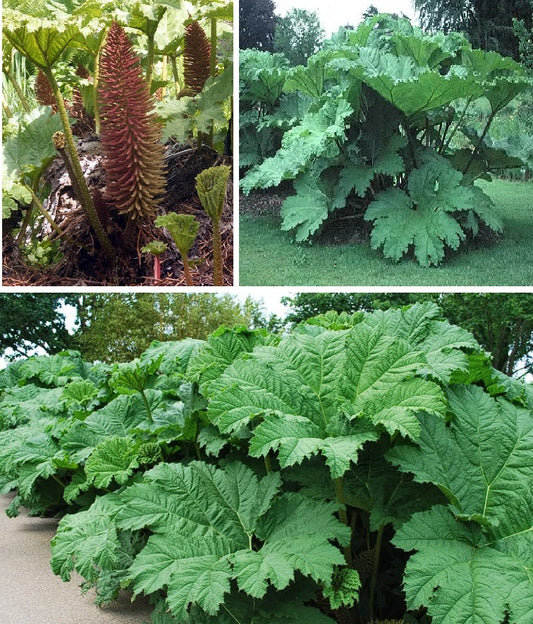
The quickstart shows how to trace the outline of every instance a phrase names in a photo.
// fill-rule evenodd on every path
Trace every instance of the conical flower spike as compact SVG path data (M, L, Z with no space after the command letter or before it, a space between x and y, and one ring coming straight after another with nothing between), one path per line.
M158 199L165 191L164 147L160 142L161 130L152 111L153 104L140 62L124 29L115 21L110 28L101 57L99 94L101 115L101 137L106 175L106 199L116 207L120 213L127 213L131 220L139 219L143 220L155 217Z

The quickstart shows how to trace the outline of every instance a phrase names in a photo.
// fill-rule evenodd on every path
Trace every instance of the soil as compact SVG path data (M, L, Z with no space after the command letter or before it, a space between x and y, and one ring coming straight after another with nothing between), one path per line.
M181 257L172 239L165 229L159 228L152 223L145 223L139 226L134 241L126 246L124 242L124 219L104 203L105 178L99 141L93 134L79 139L77 146L82 167L98 213L117 252L118 259L115 267L104 254L75 195L63 162L58 156L45 172L45 179L51 190L43 205L63 232L61 239L45 219L40 219L23 242L22 248L33 240L47 240L56 242L58 250L54 263L47 266L32 264L12 235L9 223L4 224L2 285L7 286L186 286ZM233 163L230 156L222 156L206 146L182 145L171 140L166 146L167 192L160 205L160 214L175 212L194 215L200 226L196 240L189 254L189 260L194 286L207 286L213 283L212 227L210 219L203 209L195 189L195 176L207 167ZM221 223L224 287L233 285L233 195L230 177ZM154 277L154 257L141 252L141 248L153 240L160 240L168 244L168 249L160 257L161 277L158 281Z

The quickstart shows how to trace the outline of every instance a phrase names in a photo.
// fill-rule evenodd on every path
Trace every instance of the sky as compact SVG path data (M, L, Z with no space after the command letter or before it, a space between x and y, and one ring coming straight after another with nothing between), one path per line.
M347 0L274 0L276 7L276 14L283 16L293 8L305 9L317 13L322 26L326 33L326 37L337 31L339 27L348 24L355 26L361 22L363 13L372 3L381 13L393 13L404 14L411 18L416 18L413 0L365 0L361 1Z

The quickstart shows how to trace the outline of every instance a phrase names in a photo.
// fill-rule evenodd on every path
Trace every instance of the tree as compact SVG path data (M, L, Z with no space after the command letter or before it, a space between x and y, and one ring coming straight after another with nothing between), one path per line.
M274 33L276 22L276 17L274 14L275 6L273 0L241 0L239 4L239 20L240 24L239 35L239 46L241 49L256 48L265 51L273 51L274 41Z
M513 26L518 42L518 49L520 57L520 61L531 71L533 71L533 25L531 22L528 29L524 19L518 19L513 17ZM533 0L530 0L530 9L532 15L533 13Z
M493 366L506 374L521 378L533 372L533 294L481 293L468 294L456 293L437 294L433 293L395 293L377 294L341 293L299 293L293 298L285 297L282 301L294 310L286 316L286 322L294 324L332 309L341 312L353 313L360 310L369 311L413 304L418 301L433 301L441 307L443 316L451 322L471 331L478 342L491 353Z
M292 65L305 65L308 58L318 50L323 39L324 35L324 31L321 27L317 13L301 9L292 9L284 18L278 18L274 36L274 51L283 53Z
M379 14L379 10L372 4L363 12L362 17L363 21L365 21Z
M75 339L70 335L65 326L65 317L61 307L63 303L69 302L71 297L54 294L12 293L10 294L0 294L0 355L8 359L13 359L19 357L26 357L38 348L43 349L46 353L51 354L76 346Z
M459 325L472 332L478 342L492 354L492 365L509 376L523 377L527 374L533 374L533 298L532 294L494 293L454 293L442 295L439 302L445 316L451 323Z
M259 305L250 300L241 305L232 295L219 295L207 293L183 294L154 294L150 293L102 294L82 294L77 305L80 322L78 338L83 357L89 360L114 361L128 361L140 355L153 341L177 340L187 337L203 339L220 326L246 325L252 328L261 325L264 321Z
M442 2L435 0L415 0L415 7L419 13L422 26L433 31L441 30L445 32L456 31L464 31L473 46L495 51L519 60L519 43L515 34L512 19L523 20L526 29L531 29L533 22L530 0L504 0L498 3L491 0L449 0Z

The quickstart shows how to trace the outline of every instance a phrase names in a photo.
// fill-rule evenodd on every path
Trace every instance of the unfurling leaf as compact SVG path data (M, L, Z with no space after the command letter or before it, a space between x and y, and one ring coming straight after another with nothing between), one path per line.
M196 189L204 209L213 221L219 221L221 217L227 185L231 170L230 166L224 165L207 168L196 176Z
M157 217L155 224L159 227L165 227L170 233L182 258L187 258L188 253L192 246L198 232L199 224L193 215L189 215L173 213L168 214Z

